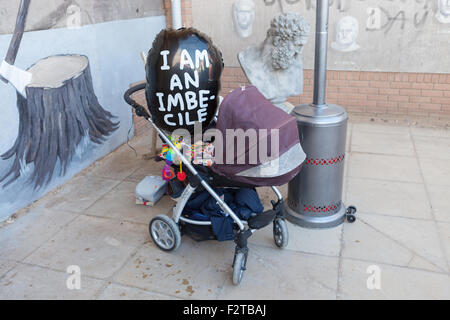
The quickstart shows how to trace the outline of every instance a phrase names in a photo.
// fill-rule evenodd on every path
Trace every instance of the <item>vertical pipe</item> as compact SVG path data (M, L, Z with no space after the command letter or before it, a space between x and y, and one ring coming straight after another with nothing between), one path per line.
M181 4L181 0L171 0L172 23L172 27L175 31L176 30L182 27L182 23Z
M317 0L316 13L316 25L315 48L315 58L314 81L314 87L313 106L321 108L325 103L326 79L327 57L328 35L328 19L329 11L328 0Z

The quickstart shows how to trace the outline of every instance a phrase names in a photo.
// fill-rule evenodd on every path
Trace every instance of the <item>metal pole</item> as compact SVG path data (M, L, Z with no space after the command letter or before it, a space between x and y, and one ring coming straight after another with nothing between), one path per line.
M172 27L175 31L176 30L182 27L182 23L181 4L181 0L171 0L171 4L172 12L171 10L172 16Z
M328 21L329 11L328 0L317 0L316 17L316 25L315 48L315 58L314 81L314 87L313 106L320 108L325 105L326 79L327 57L328 35Z

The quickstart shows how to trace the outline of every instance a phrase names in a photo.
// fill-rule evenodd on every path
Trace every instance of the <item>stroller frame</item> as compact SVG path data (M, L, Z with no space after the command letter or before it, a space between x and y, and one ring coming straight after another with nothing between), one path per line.
M246 221L242 221L205 180L201 176L191 163L173 143L170 139L153 121L150 115L145 108L133 100L130 96L136 92L145 89L145 84L139 84L127 90L124 95L124 99L128 104L134 108L137 116L145 118L152 126L156 131L161 139L170 146L181 160L184 165L189 169L193 176L183 191L181 195L177 200L177 204L173 207L172 219L166 215L162 214L155 217L150 221L149 230L152 239L159 248L165 251L171 251L176 250L179 246L181 241L180 222L197 225L206 226L211 225L211 221L199 221L190 219L182 216L183 210L187 202L196 189L200 185L214 198L221 209L231 217L239 229L234 240L236 244L233 265L233 283L236 285L240 283L242 279L243 273L246 269L248 253L248 239L256 230L264 227L273 222L273 228L274 240L277 247L282 248L286 247L288 243L288 232L285 220L285 206L281 192L274 186L270 186L277 197L277 201L271 201L273 209L264 212ZM164 235L160 234L158 230L162 231ZM168 241L171 245L165 245Z

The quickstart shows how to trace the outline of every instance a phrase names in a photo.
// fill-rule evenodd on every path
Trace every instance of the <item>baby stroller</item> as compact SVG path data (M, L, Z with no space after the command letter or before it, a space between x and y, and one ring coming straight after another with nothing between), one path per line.
M192 164L174 145L169 137L155 125L146 109L131 98L132 94L145 88L145 83L128 89L124 96L126 102L134 108L138 116L142 116L150 122L162 140L174 150L188 170L186 174L188 183L173 209L172 219L166 215L159 215L150 220L149 231L155 244L164 251L172 251L179 247L183 230L187 225L210 226L212 222L193 220L183 215L183 210L191 196L199 189L204 189L216 200L219 207L234 220L236 231L234 240L236 244L233 265L233 284L240 284L247 263L248 249L247 243L250 236L257 230L273 224L273 235L276 246L280 248L286 247L288 243L288 231L285 219L285 205L281 194L275 186L283 185L291 180L299 172L306 157L300 145L296 119L273 105L253 86L236 89L227 95L220 106L215 128L222 133L225 138L221 144L214 142L216 148L215 155L221 154L222 158L231 159L231 163L227 161L217 162L210 167ZM214 188L252 188L270 185L277 198L276 202L272 200L272 209L250 217L246 222L241 219L214 190ZM227 129L242 129L244 133L249 129L256 129L259 133L257 140L251 143L250 138L243 148L237 147L237 136L229 137L226 133ZM272 142L279 141L278 151L271 147L271 155L269 160L257 153L256 161L249 161L253 152L264 144L272 146Z

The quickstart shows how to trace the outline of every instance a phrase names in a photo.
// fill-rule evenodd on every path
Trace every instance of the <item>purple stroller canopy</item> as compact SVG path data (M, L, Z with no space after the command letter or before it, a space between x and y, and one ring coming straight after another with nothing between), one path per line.
M222 135L223 139L216 138L214 143L215 149L215 163L212 167L213 171L232 180L259 186L275 186L287 183L300 171L302 164L306 157L300 144L296 119L272 104L253 85L242 88L236 89L227 95L220 106L216 128Z

